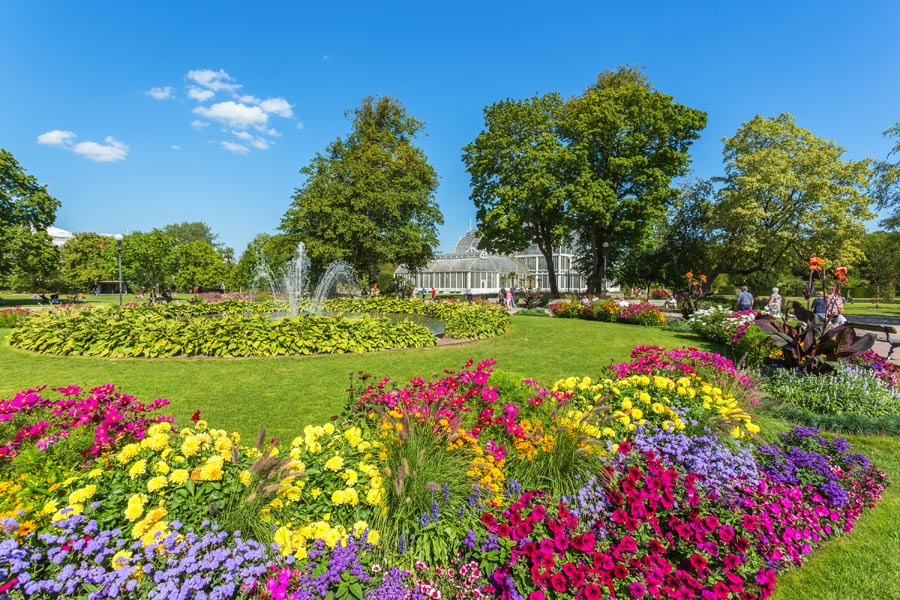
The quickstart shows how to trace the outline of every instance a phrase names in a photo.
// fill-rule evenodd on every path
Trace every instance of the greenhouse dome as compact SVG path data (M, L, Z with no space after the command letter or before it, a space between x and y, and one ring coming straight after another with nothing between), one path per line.
M463 294L469 289L473 295L495 295L499 289L504 287L550 289L545 259L534 245L515 255L496 255L478 249L480 238L474 229L469 229L458 241L452 253L439 253L423 268L414 273L402 266L395 271L395 275L411 280L417 289L434 289L440 293ZM554 253L553 260L560 291L583 291L586 285L583 276L574 269L572 248L564 247Z

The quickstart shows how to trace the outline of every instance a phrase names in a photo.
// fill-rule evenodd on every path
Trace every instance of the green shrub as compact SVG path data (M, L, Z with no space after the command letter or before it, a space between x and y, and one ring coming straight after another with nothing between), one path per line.
M19 326L28 319L32 312L27 309L16 306L16 307L0 310L0 328L14 328Z
M755 326L750 326L736 344L733 351L735 361L740 362L746 367L758 367L764 364L767 359L776 357L780 354L780 350L774 347L770 337Z
M458 339L476 339L496 336L506 332L509 326L509 315L505 309L494 304L485 302L468 303L451 301L445 302L423 302L419 300L398 299L384 296L370 299L343 298L330 300L325 303L326 309L337 312L366 313L398 313L427 315L445 321L445 335Z
M823 415L858 415L871 418L888 417L900 417L900 393L885 386L882 381L872 374L844 368L827 375L811 375L789 370L780 370L775 372L765 385L765 391L771 395L777 403L782 402L812 413Z
M163 357L183 355L228 356L264 356L362 352L391 348L422 347L435 344L435 338L426 327L408 322L393 324L387 320L364 316L353 319L309 315L275 321L256 315L246 319L236 315L166 318L158 311L116 307L102 310L84 311L71 315L61 311L48 312L32 319L25 325L14 330L9 338L12 345L23 349L49 354L120 357Z

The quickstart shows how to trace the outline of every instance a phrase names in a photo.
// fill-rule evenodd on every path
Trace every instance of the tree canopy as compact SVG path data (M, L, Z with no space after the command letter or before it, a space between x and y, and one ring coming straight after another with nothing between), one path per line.
M570 205L575 186L576 157L559 133L564 102L558 94L552 93L520 101L507 99L484 109L484 129L473 142L464 147L463 159L472 181L471 198L476 207L481 248L499 253L515 253L534 243L546 260L551 293L559 295L552 252L569 238L571 230Z
M878 200L878 209L890 209L891 213L881 222L882 226L895 231L900 229L900 122L884 132L885 136L892 137L897 140L885 161L876 161L874 165L873 196ZM891 157L897 157L897 162L890 162Z
M652 236L653 227L659 223L678 194L672 180L686 173L690 160L689 147L706 125L706 113L675 102L671 96L655 90L638 68L622 67L599 74L596 83L568 103L564 131L580 161L577 192L572 204L580 248L578 262L592 290L597 290L601 283L605 241L608 245L610 265L618 263L620 257L645 249Z
M27 174L11 153L0 147L0 283L13 272L18 273L18 277L45 278L54 273L56 252L46 231L47 227L53 224L60 202L48 193L45 185L41 185L34 176Z
M740 127L734 136L724 141L725 176L717 179L722 184L710 226L715 233L715 256L709 270L710 280L722 273L745 276L762 271L788 270L793 263L804 263L814 252L836 263L852 264L863 258L861 245L865 232L864 221L874 216L869 209L872 199L865 193L871 174L869 160L851 161L843 159L844 150L834 142L824 140L797 125L790 114L770 118L757 116Z
M375 277L379 263L405 264L412 269L421 268L430 260L438 243L437 227L444 221L434 197L438 183L436 171L428 162L422 150L412 143L425 124L408 114L398 100L390 97L367 97L360 107L347 113L352 120L352 130L348 135L329 144L324 154L320 152L300 171L307 179L297 190L279 228L296 244L302 240L315 267L321 269L329 262L340 259L347 261L362 274Z

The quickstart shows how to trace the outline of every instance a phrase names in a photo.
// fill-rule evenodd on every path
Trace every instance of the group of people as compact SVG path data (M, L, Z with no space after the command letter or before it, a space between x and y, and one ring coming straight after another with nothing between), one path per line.
M844 300L838 288L832 288L827 298L823 291L819 291L811 306L814 316L822 318L825 322L837 325L842 325L848 321L844 316ZM778 287L774 287L770 296L767 301L766 306L768 314L777 317L781 317L783 300ZM736 298L736 307L738 311L751 310L754 304L754 297L749 291L747 286L742 286L741 291Z
M516 309L515 298L515 291L511 288L509 289L501 288L498 293L498 305L504 306L508 309Z

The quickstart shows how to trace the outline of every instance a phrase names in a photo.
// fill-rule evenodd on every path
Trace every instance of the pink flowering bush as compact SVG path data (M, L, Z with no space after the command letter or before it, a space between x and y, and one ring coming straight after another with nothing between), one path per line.
M157 399L148 404L139 401L133 396L116 391L112 384L94 387L86 394L78 385L52 389L55 394L48 394L45 386L21 391L10 400L0 400L0 468L4 468L26 449L41 453L62 448L62 452L56 452L57 458L67 463L77 462L82 456L95 457L114 448L117 444L142 439L147 428L156 422L175 422L173 417L150 414L169 404L167 399Z
M12 328L17 327L32 314L32 311L18 306L13 307L0 310L0 328Z
M617 318L619 322L644 326L663 326L666 322L666 317L655 305L648 303L636 303L620 307Z

